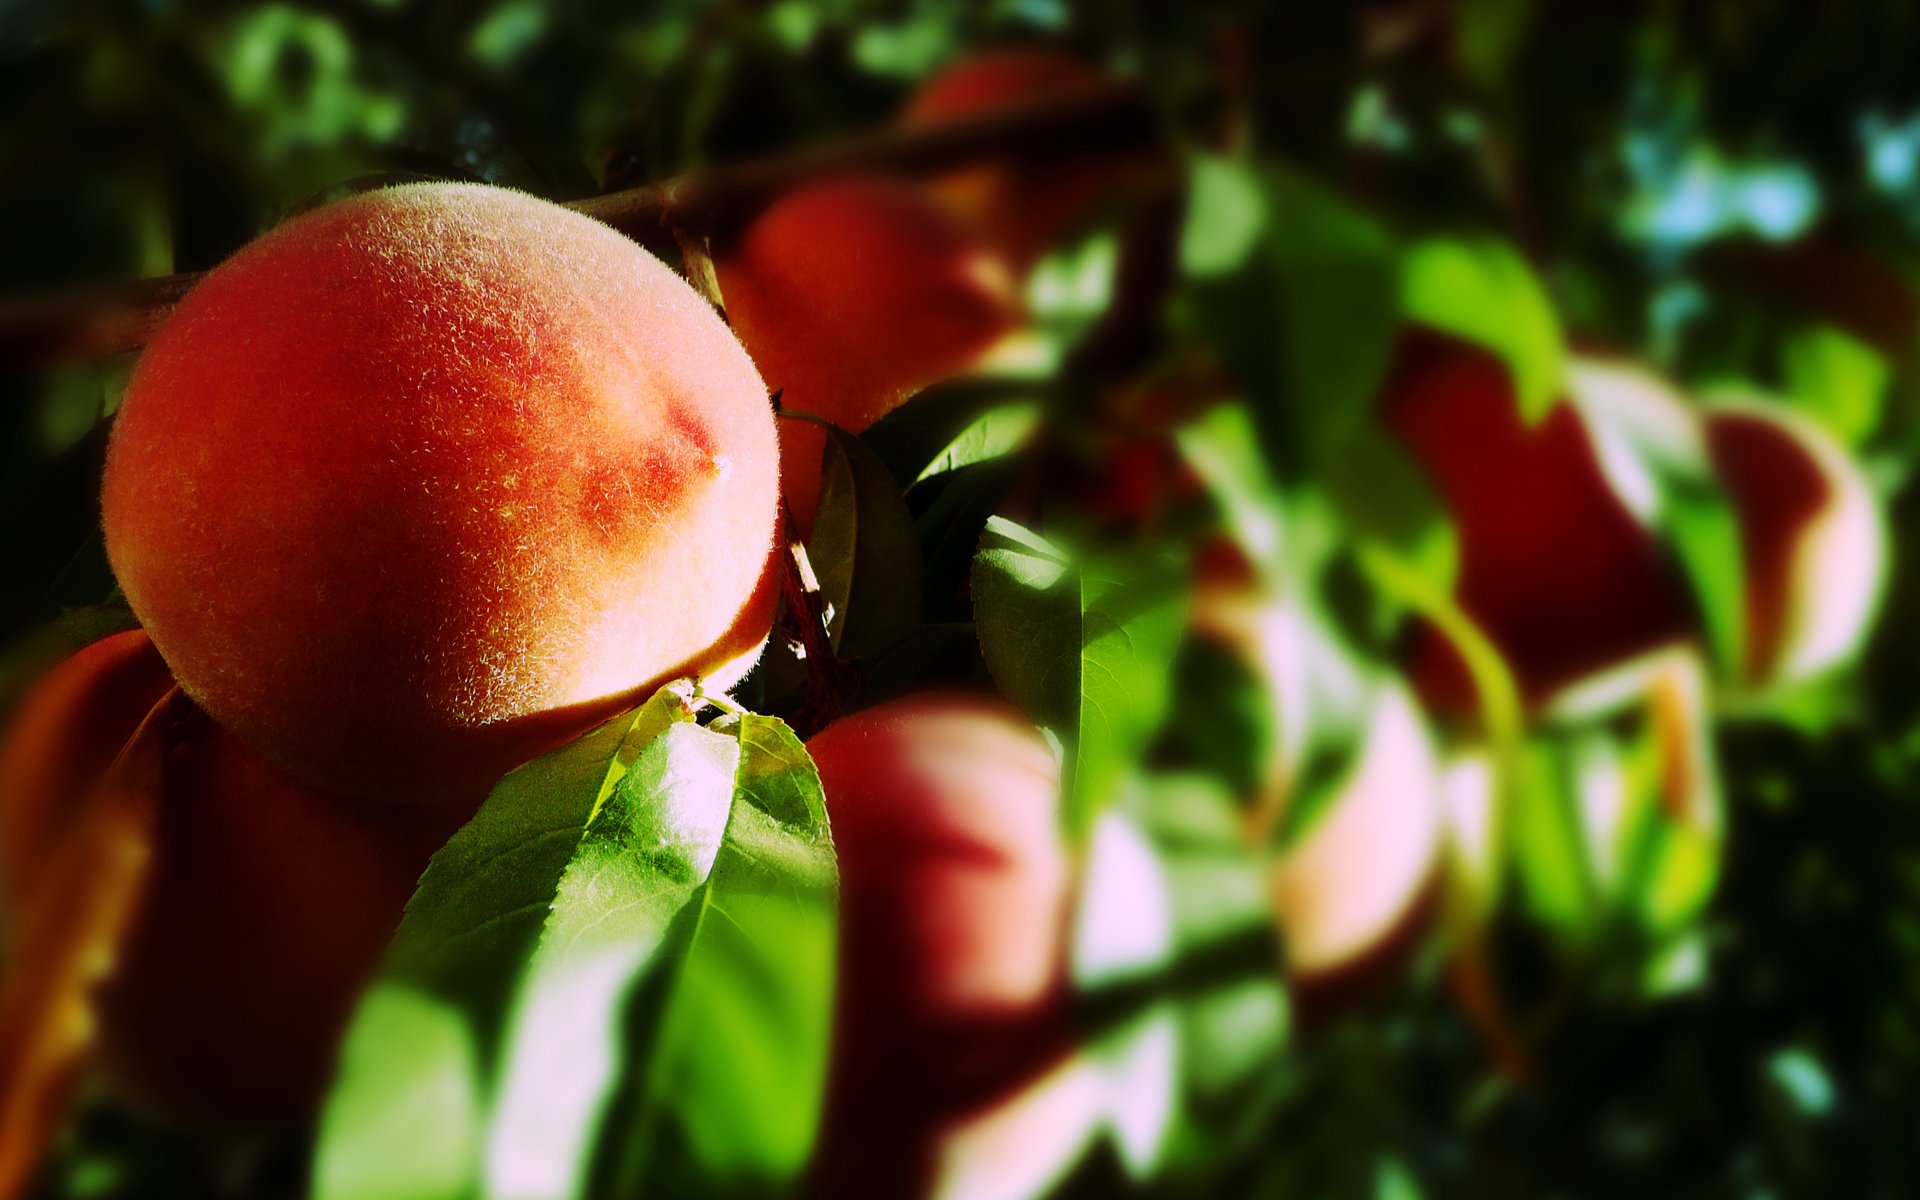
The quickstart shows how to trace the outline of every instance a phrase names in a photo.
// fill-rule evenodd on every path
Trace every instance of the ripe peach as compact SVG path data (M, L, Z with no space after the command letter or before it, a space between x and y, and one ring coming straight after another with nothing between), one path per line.
M1798 681L1818 674L1855 652L1867 633L1886 575L1887 539L1881 508L1859 467L1833 439L1809 421L1782 408L1749 402L1718 402L1706 410L1706 436L1716 471L1731 497L1740 526L1749 650L1744 669L1748 682L1762 685Z
M194 709L168 759L158 805L148 886L99 997L98 1050L108 1078L126 1098L168 1120L223 1130L271 1127L304 1117L330 1077L338 1037L432 851L466 814L464 810L356 804L294 783ZM66 821L153 704L173 685L146 634L134 630L99 642L67 660L30 693L1 747L0 861L15 864L45 856L66 830ZM33 876L9 874L4 899L9 924L21 915Z
M331 791L382 798L467 796L674 676L699 673L721 682L743 673L766 634L773 589L761 587L777 513L777 441L763 386L745 354L704 300L662 264L604 225L531 197L480 185L422 184L370 192L299 217L242 249L196 287L149 346L134 372L108 453L103 500L108 556L131 605L187 693L220 723L302 779Z
M1420 333L1408 339L1390 376L1381 411L1388 428L1423 467L1456 524L1461 558L1456 598L1506 657L1527 700L1536 702L1576 679L1686 635L1694 622L1690 598L1659 543L1618 492L1578 406L1562 403L1534 425L1522 420L1508 372L1490 353L1455 340ZM1473 702L1463 669L1445 646L1430 638L1423 646L1417 672L1423 698L1442 708L1464 708Z
M1196 630L1240 656L1264 688L1277 726L1262 777L1251 833L1265 843L1293 805L1326 806L1275 859L1268 884L1298 1011L1309 1022L1343 1011L1396 971L1427 930L1446 830L1449 784L1424 716L1404 684L1360 681L1323 649L1325 635L1299 606L1276 597L1251 578L1244 558L1217 544L1203 557L1193 615ZM1353 719L1344 739L1354 750L1340 777L1322 784L1325 792L1309 793L1309 729L1329 724L1350 705Z
M1048 160L981 164L948 172L934 181L934 190L953 210L966 216L1021 274L1088 213L1120 180L1126 168L1111 156L1086 157L1065 146L1061 155ZM1011 50L978 55L963 61L931 79L913 97L901 118L907 127L923 127L958 118L977 117L1001 109L1058 99L1094 89L1104 81L1100 73L1067 55L1047 51Z
M728 317L771 388L781 392L784 409L816 415L849 432L861 432L915 392L975 365L1018 321L1017 301L1005 270L960 224L909 186L895 181L852 177L807 187L786 196L755 220L715 262ZM780 426L782 487L802 532L809 531L817 502L824 432L810 422L794 419Z
M1326 811L1277 859L1271 883L1289 969L1298 983L1331 993L1344 990L1345 982L1370 974L1369 965L1402 957L1393 952L1421 931L1444 837L1444 778L1430 735L1412 697L1399 687L1383 686L1368 706L1352 767L1333 787Z
M1064 1003L1070 867L1059 830L1059 776L1053 756L1030 725L1003 704L954 693L910 696L838 721L807 743L820 772L841 862L842 918L835 1037L827 1111L815 1175L821 1194L921 1195L976 1126L998 1154L1012 1155L1029 1138L1047 1139L1052 1130L1009 1130L993 1113L1072 1050Z

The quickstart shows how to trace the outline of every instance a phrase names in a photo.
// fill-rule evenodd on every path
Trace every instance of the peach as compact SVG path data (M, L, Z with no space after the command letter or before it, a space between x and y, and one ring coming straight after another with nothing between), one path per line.
M1367 973L1369 962L1401 956L1381 953L1404 944L1421 926L1445 837L1445 782L1432 739L1411 696L1401 687L1383 685L1369 704L1351 768L1333 787L1326 810L1278 857L1271 880L1272 892L1290 971L1298 983L1337 991L1344 981Z
M1580 407L1562 402L1534 425L1522 419L1508 372L1489 352L1455 340L1422 333L1408 338L1391 374L1380 412L1388 428L1422 466L1456 525L1461 555L1456 599L1506 657L1526 698L1535 703L1572 681L1687 635L1693 626L1693 604L1673 563L1618 489ZM1472 694L1461 666L1444 645L1429 637L1421 648L1417 670L1424 699L1444 709L1469 707Z
M914 695L841 719L807 744L819 768L841 863L842 917L835 1035L828 1102L815 1178L820 1194L923 1195L938 1171L971 1169L952 1160L975 1128L996 1153L1024 1159L1049 1131L1010 1127L996 1114L1070 1057L1073 1042L1064 1016L1071 866L1059 830L1059 777L1055 758L1029 723L1005 705L963 694Z
M359 805L294 783L197 710L192 710L167 760L146 890L98 999L97 1049L109 1080L122 1095L165 1120L219 1130L273 1128L306 1116L330 1077L337 1043L360 989L373 970L428 857L466 814L465 809ZM48 855L85 796L151 707L173 685L146 634L133 630L96 644L69 658L31 692L1 746L0 861L13 864ZM4 900L9 924L20 917L32 877L9 874Z
M1112 156L1083 156L1064 146L1061 154L1048 159L969 166L941 175L932 186L943 201L972 222L1021 274L1078 224L1122 178L1126 167ZM996 110L1084 94L1103 84L1102 74L1065 54L1038 50L1004 50L968 58L927 81L913 96L901 119L906 127L924 127L959 118L983 116Z
M530 196L477 185L421 184L366 193L297 218L237 252L194 289L150 344L135 370L110 444L102 496L108 555L129 601L185 691L218 722L304 781L333 792L379 798L464 798L678 675L704 675L717 686L745 672L768 630L773 589L761 586L777 515L777 439L763 384L713 309L668 268L606 226Z
M1706 435L1715 468L1732 500L1739 524L1746 579L1745 600L1749 649L1743 674L1755 685L1795 682L1820 674L1857 651L1869 630L1887 572L1887 536L1881 507L1860 468L1834 439L1809 421L1776 405L1722 400L1706 409Z
M777 201L716 257L716 271L729 319L771 388L781 392L783 409L814 415L850 432L861 432L915 392L974 367L1018 323L1017 299L1004 269L959 223L906 184L875 178L847 178L805 187ZM781 423L782 488L803 533L809 530L818 498L824 431L799 418Z

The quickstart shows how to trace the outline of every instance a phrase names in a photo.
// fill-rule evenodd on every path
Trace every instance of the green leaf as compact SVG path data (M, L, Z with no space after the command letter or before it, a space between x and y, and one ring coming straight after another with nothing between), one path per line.
M1268 222L1269 201L1258 177L1243 164L1229 158L1202 154L1195 156L1189 170L1186 218L1182 229L1179 250L1181 266L1190 277L1205 278L1231 273L1247 262Z
M934 477L995 455L954 452L958 443L978 444L978 435L971 432L983 422L1003 422L1008 418L992 416L999 412L1039 411L1032 382L981 375L970 375L932 385L893 409L858 436L886 465L901 492ZM945 465L937 469L933 466L944 459Z
M702 729L680 697L665 689L638 711L507 777L472 822L435 856L348 1039L343 1071L327 1107L314 1166L319 1196L581 1196L616 1153L625 1167L617 1190L724 1192L747 1181L762 1193L793 1182L812 1142L823 1081L833 934L833 864L818 780L798 741L779 722L754 716ZM729 1129L726 1154L711 1154L716 1128ZM648 1118L631 1119L636 1096Z
M1242 404L1220 405L1176 433L1182 455L1219 505L1227 528L1258 569L1269 574L1279 571L1284 545L1285 527L1281 492L1261 454L1252 419Z
M972 588L978 637L990 672L1003 691L1067 747L1063 784L1069 828L1082 835L1110 801L1158 728L1168 699L1168 683L1184 620L1184 576L1170 557L1138 549L1073 562L1063 550L1014 522L996 516L988 521L972 570Z
M1511 846L1522 896L1531 915L1577 943L1591 934L1597 915L1598 891L1590 873L1586 835L1581 822L1575 770L1562 747L1552 742L1533 742L1522 751L1511 812Z
M1892 373L1890 362L1872 347L1834 326L1819 326L1797 332L1785 340L1782 351L1788 402L1833 434L1843 445L1859 448L1879 426Z
M1452 518L1426 475L1405 448L1376 424L1358 431L1326 473L1327 493L1353 533L1385 546L1441 591L1451 592L1457 575L1459 558L1458 540Z
M811 1153L825 1081L835 946L836 871L819 777L798 738L777 719L745 714L732 724L739 751L726 830L710 869L668 933L669 952L632 1003L627 1020L631 1069L607 1126L595 1195L771 1195L790 1190Z
M916 484L938 475L1014 453L1025 443L1040 421L1041 410L1037 402L1004 404L984 412L950 441L915 478Z
M1218 274L1230 255L1191 225L1182 247L1197 255L1204 272L1191 282L1192 317L1246 390L1266 453L1277 464L1307 465L1338 448L1365 420L1388 360L1398 322L1396 256L1391 238L1379 223L1320 182L1283 168L1258 177L1266 216L1258 242L1235 270ZM1226 182L1225 165L1207 167L1209 192L1240 189L1245 182ZM1209 204L1213 212L1241 198Z
M671 726L691 719L680 697L663 690L638 711L602 726L575 743L507 775L475 817L432 858L393 943L383 975L365 999L347 1038L343 1069L326 1107L315 1163L316 1191L323 1197L479 1194L484 1135L419 1137L417 1108L446 1099L449 1129L484 1128L490 1118L481 1108L490 1080L511 1056L503 1028L594 815L651 741Z
M973 557L987 521L1001 505L1019 477L1021 466L1015 459L990 460L937 476L915 490L916 506L923 491L933 491L931 501L916 517L915 525L925 564L925 591L931 603L937 604L962 590L972 567ZM937 609L933 614L939 620L955 614Z
M911 515L885 466L859 438L831 426L826 426L820 501L808 547L829 617L829 634L835 651L859 657L885 641L896 627L911 622L918 614L921 595L921 554Z
M1541 281L1517 251L1504 241L1488 238L1429 240L1409 247L1401 263L1400 300L1407 318L1483 345L1505 360L1513 374L1518 402L1527 421L1538 420L1562 394L1567 355L1556 312Z
M319 1130L313 1187L314 1200L452 1200L474 1194L474 1177L484 1137L477 1050L470 1025L458 1008L404 987L379 986L365 999L343 1048L340 1081L330 1099Z
M1688 583L1701 618L1712 659L1729 678L1740 678L1747 645L1745 575L1738 517L1725 491L1706 482L1671 480L1664 496L1662 526Z

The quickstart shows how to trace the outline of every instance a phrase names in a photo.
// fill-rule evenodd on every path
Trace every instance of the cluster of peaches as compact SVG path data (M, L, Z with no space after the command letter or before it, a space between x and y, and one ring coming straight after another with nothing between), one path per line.
M195 287L144 352L115 423L102 492L108 556L140 628L84 648L40 682L14 717L0 761L0 896L11 929L30 924L84 798L148 719L170 723L150 881L131 931L98 986L97 1061L119 1095L168 1119L220 1129L272 1127L307 1116L327 1084L342 1027L428 859L503 775L683 678L718 693L753 667L774 621L787 519L804 536L819 500L824 421L856 434L929 385L977 366L1022 320L1017 281L1112 186L1117 167L977 166L919 183L849 176L798 188L712 250L725 315L634 243L582 215L502 189L431 183L370 192L294 219L238 252ZM917 694L845 717L811 738L840 855L842 918L834 1067L819 1173L886 1177L902 1195L964 1147L1018 1143L1020 1118L1058 1126L1047 1096L1015 1078L1070 1053L1063 941L1078 868L1059 830L1059 766L1039 731L1003 702L946 692ZM1527 704L1540 707L1599 671L1699 637L1696 603L1643 511L1611 431L1649 422L1699 444L1734 502L1747 577L1745 683L1757 686L1819 672L1849 647L1872 609L1878 524L1870 494L1845 455L1809 425L1751 405L1698 409L1631 369L1592 359L1572 371L1573 397L1536 425L1523 422L1498 359L1435 333L1406 337L1378 414L1432 481L1460 532L1459 602L1511 666ZM1429 895L1449 815L1428 718L1473 704L1460 662L1437 636L1414 649L1412 701L1383 704L1336 809L1278 863L1272 890L1291 970L1304 983L1350 971ZM1289 717L1290 603L1218 562L1199 580L1194 625L1245 658ZM1021 53L980 59L928 84L903 119L922 124L1097 84L1077 63ZM1269 785L1284 794L1300 767L1279 753Z
M331 1076L342 1030L427 861L506 773L685 678L716 695L758 660L776 613L788 519L804 534L817 504L823 432L801 413L858 432L917 391L974 363L1020 321L1015 278L1098 198L1099 179L1004 165L965 169L918 184L882 177L837 177L784 195L713 255L726 315L637 244L588 217L509 190L466 184L414 184L365 193L291 220L235 253L197 285L144 350L115 421L102 490L107 556L139 627L85 647L40 679L13 715L0 756L0 897L14 941L74 896L58 877L94 795L136 738L158 738L166 753L148 876L129 929L95 987L93 1045L100 1076L121 1099L170 1123L230 1134L277 1130L310 1116ZM932 691L845 717L809 741L831 808L842 877L843 935L832 1135L851 1138L843 1167L867 1178L923 1176L956 1114L1000 1086L979 1074L1012 1014L1045 1013L1026 1042L1044 1058L1059 1048L1059 930L1068 909L1069 857L1058 836L1059 765L1037 730L1004 702ZM1069 59L1011 53L968 63L926 86L902 119L921 125L1099 84Z
M1457 572L1450 600L1468 633L1499 658L1518 736L1638 720L1650 727L1651 779L1629 779L1620 765L1579 782L1590 853L1602 860L1631 853L1628 789L1649 787L1662 823L1717 848L1721 821L1712 735L1715 706L1754 706L1817 682L1854 657L1869 634L1888 572L1886 519L1872 482L1836 436L1807 415L1747 393L1691 397L1639 362L1585 351L1569 357L1562 396L1539 420L1525 418L1511 369L1488 348L1417 326L1402 333L1374 410L1383 430L1433 490L1457 534ZM1520 807L1558 804L1512 776L1488 711L1500 703L1457 628L1432 617L1411 624L1398 672L1350 704L1349 759L1319 820L1278 854L1271 882L1302 1015L1343 1008L1400 968L1458 890L1483 888L1505 868L1491 859ZM1199 559L1194 628L1252 668L1283 728L1270 751L1255 826L1268 832L1307 782L1310 731L1328 690L1317 686L1315 628L1296 588L1264 578L1242 548L1222 543ZM1707 596L1676 542L1670 489L1676 477L1719 508L1710 570L1738 581L1730 601ZM1711 887L1710 874L1652 902L1684 915L1695 912ZM1707 609L1717 601L1735 613L1734 636L1717 639Z

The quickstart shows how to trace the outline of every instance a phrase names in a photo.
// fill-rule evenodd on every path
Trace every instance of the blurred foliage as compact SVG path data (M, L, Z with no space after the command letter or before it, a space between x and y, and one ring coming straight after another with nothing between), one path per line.
M1920 565L1912 280L1920 248L1920 10L1889 0L1840 5L1728 0L1688 4L990 0L338 1L14 0L0 18L0 289L18 293L207 268L281 218L351 190L406 177L480 179L563 200L870 130L928 74L983 47L1044 43L1141 83L1172 138L1182 216L1136 369L1116 380L1086 350L1127 296L1140 201L1114 200L1032 272L1028 342L984 377L937 384L860 436L832 435L812 551L839 651L871 700L939 683L998 687L1052 734L1069 763L1070 824L1090 864L1074 966L1105 1089L1099 1136L1057 1174L1058 1193L1253 1196L1914 1196L1920 1184L1920 756ZM513 1194L522 1168L556 1193L759 1192L792 1182L817 1116L832 931L822 898L817 779L773 716L692 723L669 696L590 738L510 779L428 873L383 979L362 1011L315 1145L209 1151L91 1097L42 1183L47 1196L295 1195L309 1168L321 1197ZM1891 514L1893 576L1860 662L1787 689L1742 686L1746 563L1702 454L1641 454L1712 665L1686 685L1638 682L1576 712L1541 713L1457 596L1463 542L1433 486L1376 417L1407 324L1448 331L1501 361L1529 426L1566 401L1569 359L1588 349L1632 355L1696 394L1768 393L1836 438ZM1364 681L1402 668L1422 635L1464 662L1471 703L1435 718L1434 754L1480 805L1453 811L1434 928L1332 1018L1281 983L1267 874L1272 858L1333 818L1305 798L1267 827L1276 760L1299 796L1330 795L1365 757ZM60 651L125 623L96 531L98 464L131 357L1 370L4 698ZM1206 551L1230 544L1289 659L1285 671L1192 632ZM750 905L772 889L779 953L733 941L689 916L707 894ZM708 838L680 853L619 854L656 834L643 792L671 777ZM741 699L757 711L795 715L807 665L778 644ZM1120 446L1164 450L1144 512L1107 501ZM617 868L653 908L604 911L580 879ZM1668 685L1711 713L1677 736L1646 696ZM532 841L517 787L566 811L539 810L566 843ZM563 1100L575 1117L564 1145L521 1134ZM608 919L609 960L562 936ZM503 1144L552 1155L502 1166ZM724 825L751 808L767 828Z

